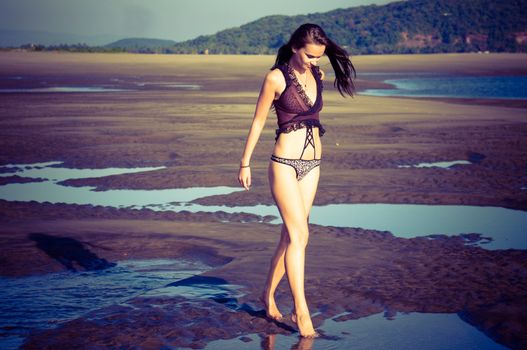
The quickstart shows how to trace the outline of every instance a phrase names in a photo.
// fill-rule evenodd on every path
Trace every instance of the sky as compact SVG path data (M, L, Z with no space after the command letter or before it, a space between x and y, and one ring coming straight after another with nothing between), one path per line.
M84 35L109 35L123 37L140 37L166 39L181 41L194 38L200 35L213 34L221 30L242 25L268 15L292 15L325 12L335 9L373 4L382 5L394 0L230 0L0 0L0 30L31 30Z

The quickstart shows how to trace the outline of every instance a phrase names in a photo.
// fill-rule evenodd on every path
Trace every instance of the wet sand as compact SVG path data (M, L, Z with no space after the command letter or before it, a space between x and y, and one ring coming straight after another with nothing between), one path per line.
M0 164L64 160L64 166L81 168L167 166L159 171L66 181L69 186L92 185L100 189L153 189L200 186L236 186L237 165L250 123L262 77L273 62L272 56L181 56L33 53L0 53L0 78L4 88L26 88L48 86L100 86L135 90L130 92L92 93L0 93ZM262 219L245 214L172 213L44 203L0 201L3 251L0 255L3 276L19 276L64 270L64 265L36 247L27 235L37 233L71 238L86 243L94 254L110 262L126 258L193 257L217 266L204 274L244 286L246 295L233 301L205 300L188 303L177 298L133 299L128 306L114 306L95 311L52 330L31 332L24 349L81 348L88 342L98 348L137 346L148 350L170 345L198 348L215 339L227 339L258 332L291 334L292 324L276 324L264 319L257 299L280 228L273 224L240 222ZM315 203L401 203L490 205L525 210L527 206L527 171L527 123L524 106L458 101L358 96L344 99L326 81L322 119L326 128L321 180ZM319 312L315 324L348 310L352 319L380 312L455 312L502 344L514 348L526 347L527 253L519 250L490 251L464 245L463 238L453 237L402 239L380 231L312 226L306 271L306 293L313 312ZM441 55L356 57L355 64L359 72L434 71L470 74L527 74L526 55ZM254 187L249 191L199 200L202 204L247 205L272 202L267 185L266 170L274 139L275 117L271 112L252 161ZM401 165L452 160L472 160L474 164L443 168L397 168ZM286 314L292 306L286 281L282 282L277 294L279 305ZM202 85L200 90L167 87L167 82ZM13 176L2 179L2 184L29 180ZM369 79L364 85L381 83ZM326 61L321 68L330 71Z
M95 255L110 262L125 259L154 258L189 258L201 260L216 267L202 275L226 280L230 283L244 286L245 296L231 300L211 299L192 302L176 297L154 298L135 298L122 305L116 305L97 310L52 330L32 332L24 348L83 348L86 343L103 348L115 346L138 346L148 349L160 348L163 342L176 346L201 347L213 339L227 339L251 333L291 334L294 328L292 323L276 324L264 318L261 305L257 300L265 275L268 260L276 244L277 226L259 223L219 223L192 215L195 221L167 220L162 215L126 219L121 212L106 212L99 217L88 217L83 210L62 210L66 219L39 219L43 213L53 210L44 204L26 204L17 206L15 214L23 218L9 219L2 234L3 262L6 271L22 273L47 273L64 269L62 264L37 248L27 235L34 233L44 234L52 238L66 237L80 242ZM501 343L514 347L525 343L525 324L523 320L527 279L525 275L527 252L518 250L489 251L476 247L467 247L459 237L431 239L423 238L405 239L393 237L389 232L355 229L335 228L312 225L307 257L306 294L314 312L321 312L313 320L318 326L326 319L347 311L349 315L337 320L353 319L385 311L389 316L401 312L436 312L459 313L468 321ZM290 313L292 306L286 282L282 281L277 293L278 303L284 313Z

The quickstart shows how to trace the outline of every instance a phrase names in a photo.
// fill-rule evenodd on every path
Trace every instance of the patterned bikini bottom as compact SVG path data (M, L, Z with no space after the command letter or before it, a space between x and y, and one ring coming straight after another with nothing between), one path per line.
M298 181L299 181L313 169L320 165L321 159L303 160L305 159L291 159L278 157L274 155L271 155L271 160L279 163L288 165L294 168L296 172L296 177Z

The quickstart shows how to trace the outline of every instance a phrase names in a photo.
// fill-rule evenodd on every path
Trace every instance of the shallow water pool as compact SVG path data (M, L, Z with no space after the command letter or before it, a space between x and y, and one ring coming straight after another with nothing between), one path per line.
M255 334L247 335L245 341L238 338L227 340L218 340L208 344L205 350L217 350L228 349L235 350L250 349L277 350L283 349L324 350L342 349L365 350L392 350L396 349L405 350L425 349L430 350L501 350L507 348L497 343L475 328L461 320L457 314L417 313L399 314L389 320L380 313L363 318L341 322L337 322L331 319L326 320L318 329L324 333L323 337L311 340L307 339L300 339L297 333L289 336L280 334L276 335L259 335Z
M368 89L360 93L361 95L382 96L434 97L463 98L479 98L520 99L527 99L527 76L474 76L421 74L405 73L404 76L391 74L378 74L387 78L382 82L396 86L392 89Z
M90 311L116 304L124 303L128 300L139 296L172 295L189 296L190 292L182 288L175 288L166 285L204 272L212 268L198 261L166 259L152 259L148 260L128 260L109 263L103 268L79 272L67 271L34 276L10 278L0 277L0 349L18 349L30 330L52 328L61 323L80 317ZM207 296L214 293L223 293L224 291L210 286L192 289L193 297Z
M472 164L472 162L464 160L455 160L453 161L429 162L417 163L419 164L411 165L398 165L399 168L407 168L414 167L418 168L431 167L436 167L448 169L452 166L457 165L467 165Z
M484 206L449 205L395 204L377 203L359 204L333 204L313 207L310 216L310 223L328 226L347 227L356 227L390 232L396 236L406 238L443 234L450 236L475 233L490 238L481 240L477 244L487 249L527 249L527 212L507 208ZM44 179L40 182L14 183L0 186L0 199L15 201L31 201L57 203L99 205L120 208L141 209L145 208L160 211L218 212L255 214L263 217L269 215L277 217L271 223L280 224L281 220L276 205L239 206L235 207L199 205L191 202L199 198L242 191L240 187L204 187L150 190L118 190L96 191L90 186L75 187L60 185L60 181L75 178L101 177L111 175L160 170L166 167L135 168L73 169L60 167L61 162L49 162L30 164L10 164L2 166L10 172L0 173L0 176L18 175L23 177Z

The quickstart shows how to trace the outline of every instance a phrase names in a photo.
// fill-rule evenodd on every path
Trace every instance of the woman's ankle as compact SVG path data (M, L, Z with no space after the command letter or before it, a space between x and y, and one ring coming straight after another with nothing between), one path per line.
M269 289L265 288L264 289L261 296L266 299L271 300L275 299L274 298L274 293L276 292Z
M296 304L293 308L292 313L297 315L307 316L305 315L310 315L309 309L307 305L296 306Z

